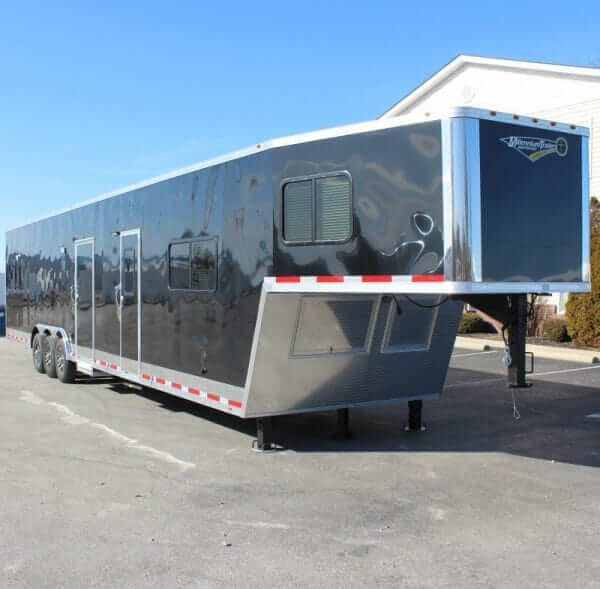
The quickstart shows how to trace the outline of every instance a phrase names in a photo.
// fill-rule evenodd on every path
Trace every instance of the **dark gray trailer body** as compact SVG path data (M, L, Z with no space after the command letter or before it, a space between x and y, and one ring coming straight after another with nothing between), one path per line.
M116 192L7 233L8 328L11 336L30 339L39 332L63 339L69 358L82 372L106 372L245 417L431 397L441 394L462 305L448 295L589 290L589 236L587 198L587 132L583 128L460 108L442 119L422 122L380 121L277 140Z

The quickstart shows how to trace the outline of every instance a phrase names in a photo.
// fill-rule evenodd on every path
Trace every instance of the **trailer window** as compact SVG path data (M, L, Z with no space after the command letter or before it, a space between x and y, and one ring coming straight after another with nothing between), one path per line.
M191 288L197 290L206 290L213 291L216 287L216 242L214 241L196 242L191 243L192 250L191 267Z
M9 289L13 289L15 288L14 283L14 266L12 262L7 263L7 288Z
M313 240L313 195L312 180L307 181L291 182L284 185L284 235L286 240L292 242L308 242Z
M190 267L189 252L190 247L188 243L181 243L179 244L171 244L170 249L169 263L170 265L170 287L174 289L186 289L190 287L189 280L189 271Z
M123 255L123 277L124 283L123 292L124 296L133 297L137 280L136 257L135 248L125 248Z
M389 307L387 320L383 338L381 351L385 353L416 352L429 350L433 333L437 319L439 308L442 298L437 295L415 295L410 301L406 300L399 303L395 301Z
M316 187L316 241L346 241L351 235L351 196L349 179L345 176L337 176L317 179L315 183Z
M174 243L169 246L169 285L171 289L180 290L211 291L216 290L217 280L217 239L205 239Z
M351 238L353 225L352 206L352 191L350 175L346 172L287 181L283 184L282 217L282 233L285 241L292 244L308 244L346 241Z
M373 296L316 296L308 295L301 298L295 334L292 343L291 353L293 357L350 353L361 354L368 353L373 334L377 298Z

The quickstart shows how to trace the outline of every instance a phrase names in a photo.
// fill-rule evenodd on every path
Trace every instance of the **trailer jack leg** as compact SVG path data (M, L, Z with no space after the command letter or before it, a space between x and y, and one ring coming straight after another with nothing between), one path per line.
M470 304L499 322L503 327L503 333L507 335L505 342L506 347L504 361L507 367L507 378L508 386L512 388L530 387L532 385L526 381L526 342L528 311L527 294L512 294L506 295L492 294L490 295L460 295L460 299ZM532 359L532 371L533 369L533 357Z
M426 430L425 426L422 423L422 410L423 400L413 400L408 402L408 422L404 428L406 432L421 432Z
M272 436L272 418L268 417L256 418L257 432L257 438L255 448L259 451L268 451L273 449Z
M532 386L526 380L526 354L525 350L526 344L527 322L527 294L510 295L510 316L507 328L508 336L508 350L507 375L509 388L522 388Z
M343 409L337 409L337 428L334 434L334 439L352 439L352 434L349 427L349 411L348 407Z

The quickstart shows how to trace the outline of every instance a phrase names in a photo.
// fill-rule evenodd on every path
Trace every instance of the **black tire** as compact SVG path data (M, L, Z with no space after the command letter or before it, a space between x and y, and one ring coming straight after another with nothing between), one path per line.
M39 333L34 336L32 344L32 353L33 363L35 370L42 375L45 371L43 359L42 343L42 339Z
M57 338L55 344L55 363L57 376L60 382L65 383L73 383L75 379L76 367L75 363L68 360L67 357L65 344L63 338Z
M53 378L57 378L55 355L56 337L51 335L42 335L41 339L42 343L43 359L45 371L48 377Z

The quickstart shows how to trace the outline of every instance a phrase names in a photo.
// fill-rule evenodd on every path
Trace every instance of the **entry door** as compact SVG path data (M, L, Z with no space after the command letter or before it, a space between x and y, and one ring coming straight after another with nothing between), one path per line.
M140 272L141 238L139 228L120 233L120 331L120 360L121 368L127 372L139 374L141 359L141 276Z
M94 266L95 247L93 237L75 241L75 269L74 286L75 328L75 347L78 360L84 360L92 361L95 345L95 299L94 295L95 281Z

